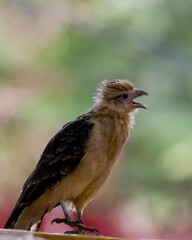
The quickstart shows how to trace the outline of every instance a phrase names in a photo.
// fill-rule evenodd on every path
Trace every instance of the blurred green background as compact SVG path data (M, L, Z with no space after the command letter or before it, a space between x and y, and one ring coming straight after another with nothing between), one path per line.
M192 16L192 1L147 0L138 1L130 0L105 0L65 0L1 0L0 5L0 159L1 166L0 183L0 207L1 217L0 224L3 225L15 203L23 183L34 167L47 142L65 123L88 110L92 105L92 99L97 84L104 79L110 80L120 78L128 79L134 83L136 87L145 89L149 93L149 97L140 100L149 106L149 110L140 110L136 117L136 124L113 172L110 178L101 192L85 211L85 215L97 220L97 224L105 225L102 233L115 236L132 237L183 237L191 239L192 233L192 97L192 32L191 28ZM102 223L104 210L108 217ZM114 228L107 225L116 226L116 232L113 232Z

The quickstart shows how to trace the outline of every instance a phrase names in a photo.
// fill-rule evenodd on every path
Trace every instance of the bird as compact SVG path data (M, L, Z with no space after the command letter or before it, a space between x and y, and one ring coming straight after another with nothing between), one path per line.
M147 109L146 105L136 102L135 98L148 94L145 90L137 89L130 80L123 79L117 79L113 80L104 80L98 85L94 99L93 107L82 115L64 125L47 144L36 166L24 184L19 197L13 210L4 227L7 229L21 229L33 231L38 231L45 214L60 205L64 214L64 218L59 218L53 219L52 223L64 223L76 230L67 231L68 234L94 234L98 235L101 233L95 228L86 226L83 222L82 216L84 208L95 196L107 179L113 167L124 144L129 136L134 124L135 113L140 108ZM76 220L70 215L74 210L76 213Z

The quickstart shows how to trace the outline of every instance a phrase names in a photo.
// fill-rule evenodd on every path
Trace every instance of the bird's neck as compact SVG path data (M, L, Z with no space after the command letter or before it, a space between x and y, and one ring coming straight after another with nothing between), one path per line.
M132 113L126 113L118 112L118 110L114 111L114 109L111 109L104 106L100 107L98 107L92 110L94 116L99 124L100 131L102 135L105 139L107 151L109 155L109 158L113 158L113 157L118 155L121 150L122 147L129 135L130 131L133 126L134 122L134 117Z
M134 114L130 112L122 111L119 109L115 108L111 108L106 105L95 105L91 111L94 116L103 120L107 121L112 120L113 123L121 126L122 125L125 131L125 132L129 133L129 131L133 128L135 117L134 119Z

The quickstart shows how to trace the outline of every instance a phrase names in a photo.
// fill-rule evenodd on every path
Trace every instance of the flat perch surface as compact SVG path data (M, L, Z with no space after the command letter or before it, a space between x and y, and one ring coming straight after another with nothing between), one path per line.
M13 230L1 229L0 232L0 240L87 240L91 239L95 240L99 239L100 240L122 240L122 238L116 238L100 236L90 236L74 235L60 234L50 233L36 232L32 232L21 230ZM131 239L129 240L133 240L135 239Z

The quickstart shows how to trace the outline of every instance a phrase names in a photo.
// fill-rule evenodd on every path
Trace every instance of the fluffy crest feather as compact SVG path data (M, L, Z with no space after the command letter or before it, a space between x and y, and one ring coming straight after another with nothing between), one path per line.
M134 86L130 81L122 79L116 79L111 81L105 80L103 81L98 85L97 92L96 96L94 98L96 102L100 100L109 100L114 98L123 92L128 91L130 91L134 89Z

